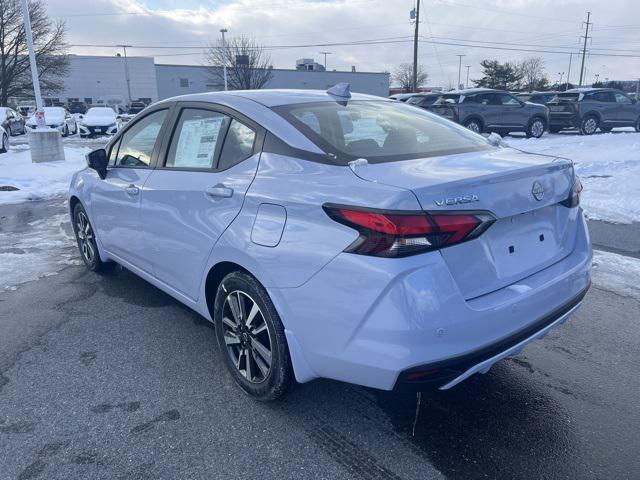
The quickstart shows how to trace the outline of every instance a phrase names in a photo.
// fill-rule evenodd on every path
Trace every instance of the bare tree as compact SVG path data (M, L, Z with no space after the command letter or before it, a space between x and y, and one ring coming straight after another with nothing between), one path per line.
M530 57L523 60L518 64L517 68L522 77L522 81L523 87L530 91L539 90L543 90L548 87L548 79L545 73L544 60L540 57Z
M33 89L23 19L19 0L0 0L0 105L7 105L9 97L33 96ZM62 90L64 78L68 70L67 47L65 40L65 22L52 22L48 17L42 0L31 0L28 5L30 15L36 60L39 74L41 90L47 94L55 93Z
M265 51L264 47L251 38L243 36L228 39L225 47L220 40L215 45L211 45L207 52L207 62L211 79L220 83L224 82L222 65L226 64L227 68L228 88L232 90L247 89L260 89L272 79L273 75L270 57Z
M417 84L414 89L413 80L413 63L401 63L394 71L393 78L401 87L407 93L415 91L419 87L425 84L428 78L427 72L423 69L422 65L418 65L417 80Z

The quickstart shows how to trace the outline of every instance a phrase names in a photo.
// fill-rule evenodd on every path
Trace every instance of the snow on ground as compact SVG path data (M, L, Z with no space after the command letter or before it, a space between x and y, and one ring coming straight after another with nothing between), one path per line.
M608 290L624 295L640 299L640 287L637 280L640 279L640 259L602 251L595 250L594 253L592 276L594 284Z
M88 147L80 145L71 145L65 142L65 161L38 163L32 163L29 150L26 144L13 145L7 153L0 155L0 187L14 187L20 189L15 191L0 191L0 204L17 203L29 200L41 199L67 193L71 177L76 171L86 167L85 154L92 150Z
M525 151L569 158L575 162L576 171L581 178L584 188L581 202L589 218L620 223L640 222L640 132L618 132L583 136L569 133L553 134L545 134L541 139L510 137L503 139L511 146Z
M20 222L17 228L0 229L0 290L15 290L19 284L47 276L54 275L68 265L82 265L67 211L66 200L59 200L53 214L46 213L38 215L33 221ZM17 210L11 214L21 218L27 218L36 217L28 207L20 208L16 206Z

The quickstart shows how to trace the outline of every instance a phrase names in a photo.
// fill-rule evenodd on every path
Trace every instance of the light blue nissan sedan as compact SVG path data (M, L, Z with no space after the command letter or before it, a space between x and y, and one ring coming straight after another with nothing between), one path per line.
M74 174L70 188L70 211L81 255L89 270L104 271L117 262L212 321L226 367L242 390L260 400L274 400L298 382L327 378L385 390L434 388L449 389L477 372L486 373L494 363L517 352L563 322L577 309L590 285L591 246L579 200L582 187L570 160L507 149L450 121L415 107L376 97L350 93L346 84L325 91L269 90L204 93L171 98L147 107L103 148L87 154L88 168Z

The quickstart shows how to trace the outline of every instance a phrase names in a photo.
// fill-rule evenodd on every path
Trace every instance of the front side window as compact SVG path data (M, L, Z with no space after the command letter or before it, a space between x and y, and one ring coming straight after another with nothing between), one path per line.
M485 139L460 126L438 116L402 103L381 101L351 101L345 105L335 102L323 102L285 105L272 108L323 150L335 156L335 163L344 164L359 158L364 158L373 163L384 162L438 155L443 155L491 148ZM311 115L317 119L320 133L299 119ZM348 121L341 117L348 117Z
M615 95L615 101L620 104L631 104L632 102L626 95L619 93L616 92Z
M126 130L123 134L116 160L115 166L140 167L144 167L149 166L156 141L167 113L166 109L149 114Z
M498 95L499 99L501 105L510 106L519 106L520 102L514 97L508 94L502 93Z
M228 116L214 111L195 109L184 109L181 113L171 144L165 165L169 168L212 169L223 137L230 120Z
M597 92L593 94L593 98L595 101L602 102L614 102L615 100L613 96L610 92Z

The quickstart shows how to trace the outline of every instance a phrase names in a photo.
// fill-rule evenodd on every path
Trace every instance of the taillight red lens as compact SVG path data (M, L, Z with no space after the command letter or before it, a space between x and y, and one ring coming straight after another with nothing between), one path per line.
M475 238L487 229L496 219L491 214L484 212L453 212L439 213L382 211L349 207L325 205L324 209L332 219L357 230L360 234L359 238L344 251L352 253L385 257L401 257L446 247Z
M583 186L580 179L576 175L576 179L569 193L569 197L560 203L564 206L572 208L579 206L580 202L581 193L583 190Z

